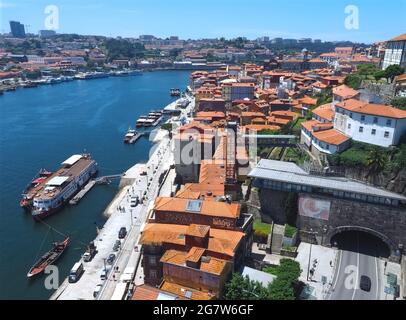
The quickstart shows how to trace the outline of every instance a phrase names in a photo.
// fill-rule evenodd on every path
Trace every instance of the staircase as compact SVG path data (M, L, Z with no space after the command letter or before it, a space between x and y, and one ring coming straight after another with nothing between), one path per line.
M271 246L271 253L274 254L280 254L282 247L284 234L285 226L283 225L274 224L273 227L272 231Z

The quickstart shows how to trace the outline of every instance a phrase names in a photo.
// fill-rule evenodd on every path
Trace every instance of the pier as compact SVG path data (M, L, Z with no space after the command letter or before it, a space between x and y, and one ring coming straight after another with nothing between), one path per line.
M90 180L84 187L84 188L77 193L69 202L70 205L75 205L91 190L96 183L94 180Z

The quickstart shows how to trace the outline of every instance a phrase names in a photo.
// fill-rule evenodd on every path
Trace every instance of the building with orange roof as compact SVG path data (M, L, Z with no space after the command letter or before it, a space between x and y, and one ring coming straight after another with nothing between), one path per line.
M333 122L335 113L334 110L332 103L328 103L323 105L322 105L312 110L313 119L317 120L323 123L329 123Z
M249 125L242 126L242 129L246 134L250 132L249 131L259 132L260 131L269 130L274 131L278 131L282 128L279 126L266 124L266 125L251 124Z
M205 97L200 99L196 99L196 110L199 111L208 111L221 112L225 112L226 108L226 104L225 100L221 97L221 93L218 93L216 92L212 94L211 93L210 97Z
M354 47L337 47L335 48L335 52L336 56L340 59L341 58L349 59L354 53Z
M145 283L153 285L158 285L162 282L163 276L163 269L160 260L167 250L175 250L179 252L183 252L185 259L187 256L191 263L198 263L202 255L207 256L231 263L231 270L237 269L243 261L245 256L249 251L252 240L249 235L241 231L225 230L212 228L209 226L192 224L192 225L169 224L155 223L147 223L142 231L140 242L143 247L143 254L142 265L144 269L144 277ZM253 224L250 224L251 229Z
M345 85L343 85L333 88L333 101L335 102L339 102L343 101L347 99L356 99L358 98L360 94L358 91L351 88Z
M174 284L177 286L185 286L193 288L198 288L200 292L205 292L214 298L220 298L223 289L228 276L232 269L232 264L228 261L204 255L206 250L202 248L193 247L187 252L172 250L167 250L160 260L163 266L163 278L165 282ZM163 288L173 291L173 286L170 290L167 283Z
M326 84L325 84L320 81L316 81L316 82L311 85L311 86L313 90L313 94L320 94L324 92L329 88L331 88Z
M200 200L180 198L158 197L155 201L152 217L148 220L151 222L172 224L199 224L211 226L216 228L233 230L238 228L237 221L240 217L240 205L237 203L233 203L217 201Z
M334 127L342 133L352 138L353 140L380 146L387 147L398 144L403 136L406 132L406 111L395 108L391 106L370 103L353 99L349 99L335 105L335 114Z
M265 120L266 116L262 113L260 112L256 112L246 111L241 113L240 122L241 125L243 126L249 124L251 124L253 119L257 118L261 118Z
M198 111L194 119L196 121L205 123L209 124L215 121L225 120L226 118L225 113L220 111L200 111L199 113Z
M212 300L216 298L216 295L211 292L198 290L193 288L164 280L160 288L162 291L167 292L178 297L181 297L185 299L196 300L202 301L203 300Z
M223 98L226 102L230 102L230 103L235 100L250 99L254 99L255 85L254 83L245 83L233 82L231 83L223 83L222 86L222 94Z
M399 65L406 70L406 33L398 36L390 40L386 44L385 53L384 58L382 64L382 70L386 69L389 65Z
M188 298L181 292L171 292L167 290L165 291L152 286L147 285L143 284L135 287L131 300L188 300L193 298ZM189 296L193 296L193 294L186 294Z
M215 147L216 132L212 127L206 124L197 122L192 122L181 127L178 132L173 137L175 148L175 166L177 175L181 177L183 182L197 182L199 174L199 169L201 160L213 158Z

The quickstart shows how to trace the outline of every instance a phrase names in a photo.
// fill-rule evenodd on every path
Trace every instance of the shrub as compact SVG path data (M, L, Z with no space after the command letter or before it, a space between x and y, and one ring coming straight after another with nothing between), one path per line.
M287 237L292 238L297 231L297 228L293 226L286 224L285 227L284 236Z

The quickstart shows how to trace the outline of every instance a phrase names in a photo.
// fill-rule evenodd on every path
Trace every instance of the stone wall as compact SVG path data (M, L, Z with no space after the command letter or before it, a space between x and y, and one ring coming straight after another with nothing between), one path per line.
M262 213L262 217L263 221L268 222L273 222L277 224L286 224L285 204L288 196L288 193L280 191L276 191L262 188L264 189L260 190L256 200L259 202ZM254 197L251 195L251 199Z
M357 180L371 184L379 187L384 188L389 191L401 194L406 196L406 169L398 172L386 173L381 173L377 175L369 175L369 171L365 169L361 170L358 168L345 168L345 176L348 178Z
M393 98L395 94L395 88L394 84L383 84L367 83L363 83L363 85L368 91L382 99L383 104L384 103L388 103L389 104Z
M382 239L391 249L392 256L395 256L395 250L401 245L406 248L406 209L397 207L395 208L384 206L368 204L360 202L317 196L317 198L323 199L331 201L330 215L328 220L323 220L302 216L298 216L298 227L304 230L308 230L311 228L317 233L316 238L317 242L326 245L330 245L331 238L339 231L348 230L358 230L370 233Z

